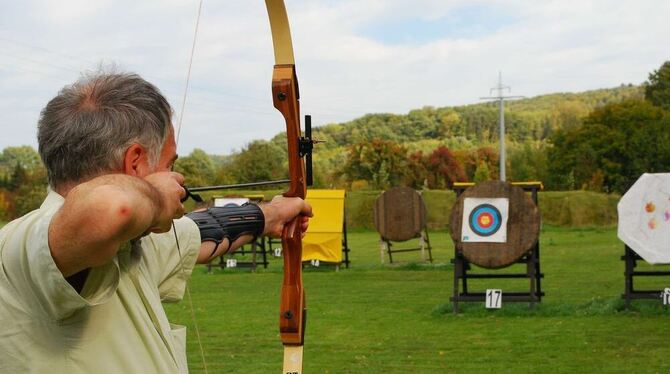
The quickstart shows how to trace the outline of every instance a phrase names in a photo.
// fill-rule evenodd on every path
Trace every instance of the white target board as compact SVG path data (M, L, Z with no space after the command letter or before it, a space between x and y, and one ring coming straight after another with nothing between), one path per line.
M463 209L461 237L462 242L478 242L505 243L507 240L507 225L509 206L509 198L465 198L463 204Z
M670 264L670 173L656 174L648 174L644 173L624 195L618 203L618 237L646 261L651 264Z

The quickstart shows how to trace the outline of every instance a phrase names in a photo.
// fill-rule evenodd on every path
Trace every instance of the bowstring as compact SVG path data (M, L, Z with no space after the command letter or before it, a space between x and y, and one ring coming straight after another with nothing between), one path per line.
M200 353L205 374L208 374L208 371L201 339L194 308L189 286L187 282L185 284L185 291L191 315L191 319L194 326L195 331ZM176 226L173 221L172 227L175 238L176 243L176 247L180 258L180 263L181 265L183 259L178 238L176 231ZM181 271L182 276L185 280L185 274L184 267L180 265Z
M178 119L177 129L175 139L175 143L178 148L179 139L182 126L183 116L185 111L186 101L190 83L190 79L199 26L203 1L201 0L199 2L192 45L189 60L186 80L180 112ZM208 370L201 338L193 304L192 298L189 285L186 282L185 287L185 292L191 315L191 318L195 331L200 354L205 374L208 374ZM177 249L181 264L183 260L177 233L176 230L176 226L173 221L172 225ZM185 271L183 266L181 266L182 277L185 279Z
M199 0L199 4L194 33L191 51L190 54L186 80L182 101L182 103L178 120L177 130L175 140L175 142L178 146L180 134L182 126L183 117L185 109L187 95L190 83L190 79L193 61L197 38L198 29L201 16L201 12L203 0Z

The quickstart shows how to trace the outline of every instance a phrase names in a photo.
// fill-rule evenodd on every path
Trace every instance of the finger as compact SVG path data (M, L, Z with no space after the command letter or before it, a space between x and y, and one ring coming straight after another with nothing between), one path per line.
M313 217L313 213L311 205L305 201L303 201L303 204L302 204L300 213L301 215L309 217Z
M173 179L180 185L184 185L185 179L185 177L181 174L177 172L170 172Z
M186 201L190 197L192 196L191 192L186 187L182 185L181 188L182 191L180 193L180 200L182 203Z

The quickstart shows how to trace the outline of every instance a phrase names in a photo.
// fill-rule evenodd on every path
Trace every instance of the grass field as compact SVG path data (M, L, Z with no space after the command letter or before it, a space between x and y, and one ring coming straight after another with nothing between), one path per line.
M656 301L635 301L631 311L625 310L620 295L623 291L623 246L618 240L614 229L573 229L545 227L541 235L543 286L546 296L536 309L530 310L527 304L504 304L500 311L485 310L482 303L463 304L462 314L451 314L452 268L449 262L453 254L451 241L445 232L431 232L435 263L430 266L417 264L418 252L398 254L401 264L381 266L377 234L369 231L349 232L352 266L347 270L306 269L304 277L308 309L304 364L304 373L408 373L531 372L635 372L670 373L669 352L670 310ZM190 284L196 317L210 373L280 373L283 351L277 330L281 261L273 258L269 268L255 273L241 269L217 270L208 275L203 267L196 268ZM188 302L167 306L172 322L189 325L188 349L191 373L204 373ZM473 288L523 289L525 284L507 280L471 282ZM647 280L639 285L658 288L670 287L670 278Z

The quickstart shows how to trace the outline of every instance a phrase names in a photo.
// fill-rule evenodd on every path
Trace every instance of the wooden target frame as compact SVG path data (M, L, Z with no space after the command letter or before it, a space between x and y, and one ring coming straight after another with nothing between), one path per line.
M541 287L541 279L545 277L540 268L539 221L537 231L530 234L538 237L523 254L513 260L508 257L498 258L493 263L487 263L481 254L489 248L501 248L500 243L472 243L474 251L466 257L463 252L463 248L461 238L461 227L462 221L455 222L454 216L463 213L460 204L465 197L471 193L463 195L469 188L474 187L475 183L455 183L452 188L456 192L457 198L452 214L450 230L455 243L454 250L454 257L451 261L454 265L453 293L450 299L454 313L459 313L459 302L482 302L486 300L486 291L472 291L468 286L468 280L475 279L497 279L524 278L528 280L529 291L503 291L502 296L502 302L528 302L533 308L545 295ZM520 189L523 194L530 193L530 198L539 215L538 193L543 187L542 182L524 182L508 183L495 181L481 183L478 188L491 191L499 191L497 184L502 183L506 185L502 190ZM488 269L495 269L518 264L525 264L525 272L513 273L505 272L471 273L471 264L482 266L469 260L474 259ZM504 197L499 192L490 197ZM522 240L525 239L512 236L511 240ZM512 230L508 234L518 235ZM490 288L501 288L497 285ZM520 244L522 247L527 244Z

